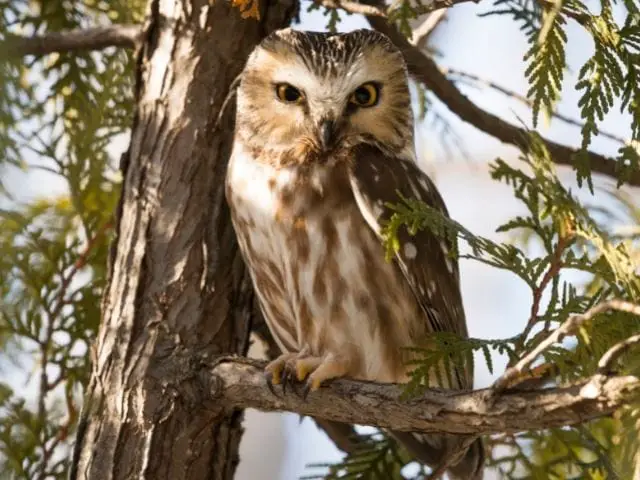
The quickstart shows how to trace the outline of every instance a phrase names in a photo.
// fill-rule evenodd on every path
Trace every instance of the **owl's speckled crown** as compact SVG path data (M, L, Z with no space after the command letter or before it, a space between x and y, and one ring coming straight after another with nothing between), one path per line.
M297 31L290 28L286 28L273 32L262 41L259 47L272 52L276 53L288 50L293 52L301 58L309 70L320 76L336 75L338 68L352 63L362 54L364 49L377 46L390 53L396 53L400 55L400 52L387 36L374 30L360 29L345 33L341 33L302 31Z

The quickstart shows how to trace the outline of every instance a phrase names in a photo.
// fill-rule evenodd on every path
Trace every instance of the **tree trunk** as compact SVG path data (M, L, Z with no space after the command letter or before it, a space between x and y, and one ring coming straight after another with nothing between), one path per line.
M123 162L124 181L118 216L117 238L113 242L110 278L104 293L101 326L93 356L93 374L87 392L71 470L70 479L232 479L238 460L242 413L208 401L206 410L202 398L207 392L198 387L194 357L246 352L253 297L237 248L223 194L224 177L232 140L234 102L230 102L218 123L218 117L232 82L238 76L251 49L270 31L288 25L296 7L296 1L260 1L260 20L242 18L239 9L222 0L151 0L146 35L139 55L136 94L137 108L129 151Z

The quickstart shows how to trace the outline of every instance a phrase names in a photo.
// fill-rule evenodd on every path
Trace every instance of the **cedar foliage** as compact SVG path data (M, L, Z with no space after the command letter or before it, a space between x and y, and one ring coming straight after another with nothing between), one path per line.
M0 478L66 478L68 465L66 454L72 444L84 385L88 382L90 349L98 327L102 289L105 282L108 249L119 190L118 164L108 150L113 139L129 131L132 113L133 64L132 52L111 48L103 51L55 54L40 58L0 58L0 168L2 172L3 196L0 203L0 378ZM0 39L7 39L14 35L61 31L118 22L142 22L143 1L54 1L0 0ZM57 194L12 198L7 173L19 178L15 166L37 176L39 171L47 172L46 180Z
M3 379L11 370L14 380L0 382L0 470L10 478L65 478L68 466L66 454L71 444L82 394L89 373L91 346L100 316L100 296L107 274L105 268L119 183L117 162L108 149L113 139L128 132L132 115L133 53L111 47L103 51L50 55L43 58L0 58L0 252L0 367ZM504 339L462 339L450 334L434 335L435 349L421 350L405 394L414 396L427 387L430 371L444 377L451 370L442 366L483 361L493 373L496 355L504 355L512 362L574 314L582 313L604 299L617 298L640 302L640 205L627 193L608 186L619 207L613 213L596 204L583 206L559 179L551 159L535 131L531 131L531 148L516 165L497 159L491 166L492 178L509 185L528 213L508 220L498 231L518 233L516 243L499 243L477 235L419 203L400 197L385 231L387 251L394 253L397 229L431 229L436 235L461 242L458 257L509 271L532 291L532 312L528 328L516 337ZM484 6L484 15L506 15L518 22L531 47L523 59L534 128L541 113L551 119L566 82L567 24L576 22L593 41L593 53L580 68L575 88L581 92L581 145L584 153L599 132L599 124L615 106L630 114L629 144L621 145L615 159L619 185L640 168L637 147L640 137L640 2L631 0L616 4L608 0L588 5L577 0L498 0ZM487 437L488 464L507 479L588 478L631 478L639 448L640 406L630 405L613 418L604 418L579 427ZM44 33L112 23L141 23L145 1L0 0L0 41L18 34ZM538 362L555 366L546 377L547 384L561 384L594 374L598 359L607 349L640 329L640 319L618 311L597 316L571 339L544 352ZM417 466L394 440L377 431L359 437L361 446L336 465L316 465L318 478L425 478L428 469ZM17 169L52 174L60 180L60 194L14 199L4 173ZM415 85L417 117L440 129L443 143L460 144L437 110L441 107L421 85ZM419 0L394 1L388 17L407 35L411 34L412 20L424 9ZM573 158L578 180L594 190L588 157L582 153ZM640 375L640 359L636 349L617 364L621 372ZM336 29L344 11L325 8L328 29ZM578 284L564 279L563 271L580 270L587 280ZM253 3L236 2L249 18ZM621 223L631 227L618 232Z

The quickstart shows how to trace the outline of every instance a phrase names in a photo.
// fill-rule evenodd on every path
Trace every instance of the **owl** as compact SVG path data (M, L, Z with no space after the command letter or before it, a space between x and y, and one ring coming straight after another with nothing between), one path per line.
M284 29L270 35L252 52L243 71L237 93L236 129L225 189L235 232L267 325L283 354L265 367L269 381L275 385L288 381L303 382L311 393L329 380L341 377L380 382L408 382L410 347L423 344L432 332L450 331L462 336L468 335L459 287L458 265L448 254L454 246L425 230L411 236L404 228L399 232L400 248L392 261L386 260L380 230L391 214L387 203L398 203L401 196L417 199L447 214L446 206L432 181L415 164L413 121L406 65L400 52L385 35L366 29L343 34L306 32ZM435 467L455 449L460 439L454 436L391 432L419 461ZM483 447L479 439L449 471L454 479L477 479L482 477ZM452 372L453 384L441 386L464 390L472 387L472 370L459 368Z

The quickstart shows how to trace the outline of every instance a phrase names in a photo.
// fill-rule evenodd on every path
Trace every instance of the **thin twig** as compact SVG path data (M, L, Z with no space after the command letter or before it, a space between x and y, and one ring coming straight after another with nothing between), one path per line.
M451 68L441 68L442 72L446 75L450 75L473 81L478 84L480 84L497 91L526 105L529 107L533 107L533 102L525 96L519 93L509 89L491 80L483 78L474 74ZM566 123L581 128L585 127L583 123L575 119L556 111L551 112L551 116ZM599 129L597 135L608 138L621 144L626 144L627 140L619 136Z
M607 374L611 372L614 364L620 356L633 346L640 344L640 334L632 336L610 348L601 358L598 364L598 372L602 374Z
M88 240L86 246L66 274L61 273L60 287L54 299L55 305L52 310L48 305L44 307L47 321L43 338L39 343L41 368L40 377L38 405L38 419L42 428L46 422L46 399L49 394L65 377L62 370L57 380L50 383L47 371L47 366L49 362L49 353L54 331L54 323L61 314L66 303L65 297L72 282L79 270L84 267L90 254L95 247L97 240L103 236L108 229L112 226L112 222L107 222L101 226L93 237ZM39 467L38 480L43 480L48 476L47 469L50 457L64 437L58 434L48 446L46 437L42 437L42 458ZM69 421L61 428L67 433L75 419L74 412L70 409L69 414ZM71 397L67 395L67 402Z
M564 235L560 235L553 251L549 266L540 282L533 291L533 299L529 318L523 332L519 335L519 340L516 345L516 352L519 352L524 345L529 334L538 321L540 305L542 296L548 285L560 272L563 266L562 255L570 243L570 239Z
M360 14L368 16L373 16L386 17L387 14L384 8L379 8L375 6L367 5L356 1L342 0L313 0L318 4L330 9L340 9L353 14Z
M565 337L573 334L584 324L600 314L610 310L614 310L626 312L640 316L640 306L626 301L612 299L599 304L586 311L585 313L573 315L559 327L543 340L533 349L525 355L513 366L507 369L493 385L492 389L494 393L498 393L505 389L515 379L528 369L541 353L553 345L562 341Z
M429 14L425 20L417 27L413 29L412 34L411 43L418 48L423 49L426 45L429 38L440 24L445 20L447 13L447 9L440 9Z
M240 84L242 77L240 73L232 82L229 88L229 90L220 108L216 122L214 126L214 130L218 130L222 122L222 120L230 103L233 98L237 93L237 89Z
M347 0L313 0L318 4L331 9L340 9L353 14L361 14L370 17L386 18L389 11L395 10L393 3L388 9L384 3L367 1L359 2ZM432 0L421 4L411 6L417 16L427 14L442 9L449 8L457 4L474 2L478 4L478 0Z

